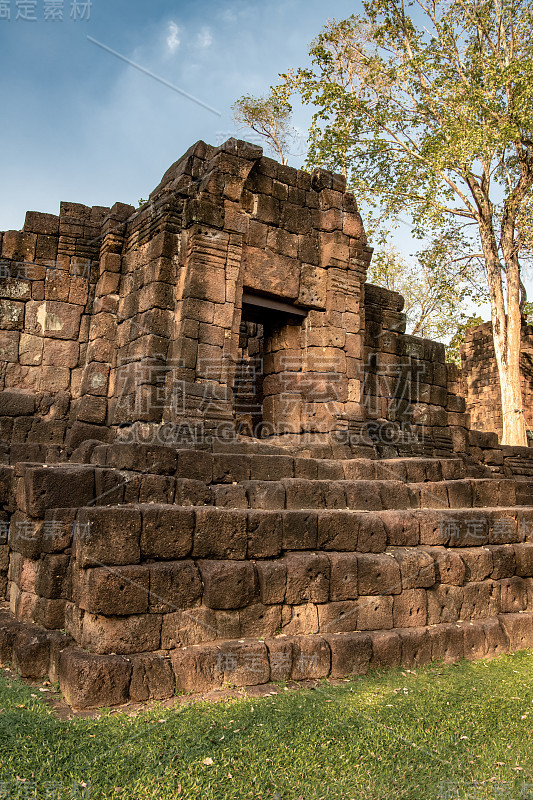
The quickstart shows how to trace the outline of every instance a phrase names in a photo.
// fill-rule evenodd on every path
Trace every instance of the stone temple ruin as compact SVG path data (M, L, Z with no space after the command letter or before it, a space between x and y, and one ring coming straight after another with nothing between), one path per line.
M169 169L145 206L92 207L63 202L59 216L28 212L23 231L1 234L0 327L0 537L0 659L28 677L57 679L69 703L80 708L168 697L177 692L361 673L373 667L484 657L533 645L533 450L499 446L497 434L472 430L455 371L445 364L443 345L406 335L401 296L364 282L371 255L357 206L342 177L322 170L307 174L264 157L259 147L231 139L218 149L200 142Z

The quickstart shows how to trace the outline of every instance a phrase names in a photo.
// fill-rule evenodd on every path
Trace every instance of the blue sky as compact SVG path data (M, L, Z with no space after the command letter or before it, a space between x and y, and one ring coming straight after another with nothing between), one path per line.
M2 190L0 201L0 230L20 229L27 209L58 213L60 200L107 206L119 201L136 204L141 197L147 197L169 166L200 138L214 145L234 134L249 138L244 131L237 131L232 119L231 104L244 93L265 93L281 71L306 62L308 45L329 17L343 18L361 9L360 4L342 0L253 0L197 0L93 0L89 9L82 0L73 9L73 0L0 0L0 51L2 119L0 130ZM220 111L221 117L166 87L89 41L89 36ZM304 130L309 116L307 111L297 110L294 123ZM304 157L296 155L291 162L300 167Z

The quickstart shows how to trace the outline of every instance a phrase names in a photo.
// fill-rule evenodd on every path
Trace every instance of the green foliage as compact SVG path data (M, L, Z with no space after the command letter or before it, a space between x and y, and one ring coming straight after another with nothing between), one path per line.
M258 799L349 800L354 797L369 800L436 800L443 797L522 798L530 795L521 788L524 780L533 789L530 727L533 717L532 652L527 651L489 661L436 664L414 670L393 670L350 679L334 687L322 682L315 690L282 691L276 696L187 705L179 702L171 709L160 704L136 715L104 712L92 717L58 720L35 687L0 676L0 788L10 784L16 789L9 796L44 798L50 782L65 788L52 796L73 799L70 786L88 783L90 800L173 800L198 798L227 800Z
M385 216L405 213L406 203L422 237L430 226L441 225L450 214L462 221L477 218L476 193L481 190L478 201L489 187L507 197L520 175L522 162L530 161L533 145L530 141L533 92L533 40L531 36L532 10L529 0L506 0L499 4L469 0L405 4L400 0L365 0L366 17L329 22L311 45L312 68L289 71L285 76L287 87L316 108L310 133L309 166L324 166L345 172L358 199ZM483 185L488 178L493 186Z
M446 348L446 360L450 363L454 363L459 367L461 367L461 363L460 348L464 341L466 333L469 328L478 326L484 322L483 318L475 315L463 320L457 325L456 331Z
M374 253L367 280L372 283L400 293L405 299L404 310L407 316L407 332L413 335L439 340L446 339L455 329L457 320L464 312L463 306L462 289L458 291L455 285L448 281L447 275L416 260L407 261L394 247L385 246Z
M273 87L269 95L262 97L256 97L248 95L241 97L232 107L235 121L239 124L250 128L263 137L280 160L282 164L286 164L291 140L295 132L291 125L292 108L287 98L287 92L284 87Z
M476 271L472 266L467 270L463 260L454 259L457 243L454 237L441 236L409 260L403 257L398 249L390 245L382 244L375 250L367 278L371 282L402 294L405 300L405 312L407 316L408 332L414 335L441 341L445 341L456 332L458 323L466 319L467 300L480 302L484 298L473 280Z
M359 202L365 204L371 217L370 230L387 230L391 220L408 213L416 238L436 240L440 229L466 244L455 256L454 263L462 262L465 270L482 265L491 308L496 359L500 376L504 444L526 444L519 373L521 303L525 302L520 260L531 258L530 236L533 202L533 8L530 0L362 0L366 15L328 23L310 47L311 67L289 71L284 76L287 91L296 92L316 109L310 131L308 165L342 169Z
M528 323L529 324L533 324L533 302L528 302L524 304L523 313Z

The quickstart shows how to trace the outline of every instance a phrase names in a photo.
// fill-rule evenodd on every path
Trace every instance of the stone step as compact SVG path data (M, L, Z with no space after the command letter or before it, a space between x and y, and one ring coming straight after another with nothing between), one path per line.
M173 503L180 505L214 505L225 508L287 509L342 508L373 511L408 508L476 508L533 504L533 481L496 478L445 480L436 482L406 483L400 480L322 480L302 478L283 478L279 480L243 480L233 483L210 483L206 480L142 473L88 465L44 465L20 464L15 467L0 467L0 493L4 482L6 491L17 498L18 510L33 518L40 520L49 508L125 504L144 502Z
M32 521L19 512L12 516L9 544L12 550L34 560L45 554L62 553L71 546L74 532L76 536L75 554L83 568L93 562L111 565L139 564L146 559L174 560L187 557L237 560L275 558L288 551L308 550L382 553L389 547L444 546L453 548L533 542L533 507L474 509L360 511L340 510L262 510L222 509L209 506L191 507L148 503L128 506L90 507L79 509L48 509L42 521Z
M160 474L202 480L208 483L229 483L245 480L276 480L282 478L301 478L327 480L375 480L400 480L406 482L439 481L443 479L460 479L466 477L465 463L460 459L454 458L445 459L403 458L382 460L360 459L349 459L341 460L294 457L283 452L275 454L222 452L214 453L189 449L179 449L163 446L118 443L98 446L92 452L91 461L94 465L112 467L123 470Z
M260 686L270 682L309 680L364 674L370 669L402 666L406 668L416 667L437 660L453 663L462 659L490 658L533 646L533 613L506 613L473 621L360 632L266 637L262 642L259 638L223 640L215 643L187 646L168 653L162 651L138 653L128 656L91 654L77 647L68 635L17 620L5 609L0 611L0 663L12 665L22 676L35 679L48 677L58 682L67 701L77 710L171 697L177 692L204 692L231 684L238 686Z

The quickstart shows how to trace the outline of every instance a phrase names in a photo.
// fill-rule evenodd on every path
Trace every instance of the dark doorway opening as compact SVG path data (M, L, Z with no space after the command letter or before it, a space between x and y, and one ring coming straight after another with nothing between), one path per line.
M272 345L277 335L288 325L301 325L307 315L306 310L278 300L253 294L245 291L243 297L238 353L233 392L237 434L265 438L273 433L272 427L264 420L263 411L264 394L263 385L265 379L272 371L273 358L269 358L276 347Z

